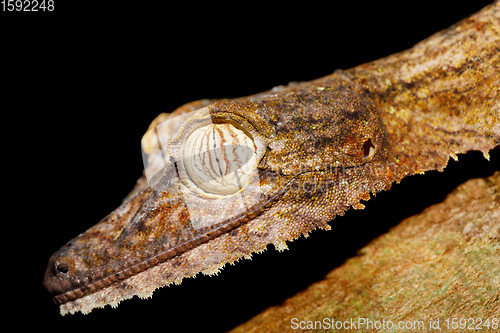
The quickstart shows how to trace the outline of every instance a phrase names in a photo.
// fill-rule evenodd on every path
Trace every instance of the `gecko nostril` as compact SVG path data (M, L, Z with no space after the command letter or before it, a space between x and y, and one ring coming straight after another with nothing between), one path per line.
M372 157L375 151L375 147L373 145L370 138L364 144L362 149L364 158L367 159Z
M65 274L68 273L69 269L68 265L64 263L60 263L56 265L56 270L61 273Z

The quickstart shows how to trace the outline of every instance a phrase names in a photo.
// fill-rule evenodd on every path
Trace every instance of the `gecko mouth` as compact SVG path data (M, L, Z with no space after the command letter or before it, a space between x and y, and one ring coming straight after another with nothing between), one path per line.
M295 182L295 178L291 180L277 192L263 201L251 207L246 211L221 224L221 225L173 247L163 251L149 258L133 264L117 272L94 281L82 286L61 292L53 296L53 300L55 304L60 305L83 297L89 295L113 284L127 279L189 251L215 238L239 227L247 223L251 220L260 215L285 193L288 188ZM43 283L48 287L53 282L49 282L48 274L50 269L47 269L46 276ZM61 290L62 286L57 285L57 289Z
M183 254L205 243L231 231L249 222L262 214L269 208L289 189L293 191L298 183L298 178L307 173L319 173L329 171L327 170L317 170L313 171L304 171L296 175L290 180L279 190L265 199L251 207L247 210L222 223L217 227L200 234L184 242L156 254L146 259L134 262L128 266L103 277L91 280L90 278L84 279L90 282L84 285L71 285L72 289L59 284L55 281L50 281L50 268L47 269L44 283L49 290L54 294L53 300L56 305L60 305L86 296L103 289L115 283L120 282ZM318 194L304 186L304 194L308 197ZM360 165L342 168L349 169L360 167L368 163L368 161ZM55 268L60 271L59 267Z

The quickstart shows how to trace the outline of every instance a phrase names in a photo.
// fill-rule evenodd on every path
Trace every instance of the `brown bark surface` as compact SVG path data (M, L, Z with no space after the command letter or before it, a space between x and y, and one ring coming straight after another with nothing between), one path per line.
M387 233L379 237L360 250L358 254L327 274L322 281L316 283L277 306L271 307L237 328L232 332L289 332L306 331L315 332L324 331L317 324L316 329L307 329L307 322L323 321L325 317L341 321L359 318L367 318L373 321L390 321L396 325L401 321L422 321L425 325L424 331L438 331L429 327L429 321L439 319L441 332L461 330L459 321L457 330L451 327L453 318L467 318L466 327L472 322L468 318L474 319L473 328L480 328L480 332L499 331L492 326L476 326L481 318L483 324L489 317L489 325L500 317L500 171L487 178L470 180L456 188L444 201L428 208L421 213L406 219ZM304 322L301 329L292 329L292 317ZM358 331L401 331L396 327L392 330L370 330L365 327L357 327ZM423 330L408 329L407 332Z

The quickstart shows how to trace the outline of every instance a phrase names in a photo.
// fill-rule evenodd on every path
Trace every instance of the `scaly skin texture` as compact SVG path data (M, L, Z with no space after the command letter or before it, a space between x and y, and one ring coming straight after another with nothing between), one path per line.
M359 210L365 206L359 201L370 199L370 193L389 189L392 183L412 174L444 169L449 158L471 150L480 150L487 156L489 150L500 144L500 109L498 97L500 86L500 2L496 1L477 14L401 53L316 80L277 88L257 95L231 100L199 101L188 104L169 114L161 114L152 124L143 141L150 169L157 167L159 161L165 162L161 175L148 185L143 175L136 187L118 208L96 225L69 242L50 258L43 282L64 314L79 311L86 313L96 307L112 305L134 296L148 297L159 287L179 282L198 273L215 274L224 266L263 250L271 243L279 250L286 249L286 243L317 228L330 229L328 222L352 207ZM218 200L193 188L183 167L182 145L193 130L207 122L234 124L250 135L255 142L258 160L256 174L238 195ZM173 155L166 159L153 135L156 126L169 119L175 119L158 133ZM246 210L234 215L232 210L239 200L245 203ZM201 226L195 227L194 216L204 216ZM190 117L178 117L194 110L203 110Z

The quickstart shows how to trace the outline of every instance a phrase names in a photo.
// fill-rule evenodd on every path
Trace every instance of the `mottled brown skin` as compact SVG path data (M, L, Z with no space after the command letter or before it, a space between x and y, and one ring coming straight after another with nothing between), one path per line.
M149 297L155 289L200 273L215 274L225 265L264 250L269 243L281 250L286 248L286 243L317 228L330 229L328 222L350 208L361 209L372 193L390 188L392 183L412 174L444 169L449 158L470 150L481 150L486 156L489 150L500 144L500 108L498 99L500 82L500 2L496 1L479 13L401 53L313 81L281 87L256 95L228 101L197 101L184 106L169 115L162 114L152 123L151 128L168 119L204 107L209 111L204 117L192 117L176 124L164 134L171 139L169 144L177 160L182 160L181 145L196 125L208 121L236 124L250 134L261 146L258 163L258 175L246 185L247 193L262 191L258 201L248 198L250 205L246 212L231 217L228 207L199 193L191 192L190 199L195 200L200 211L211 223L199 229L193 228L182 191L190 188L182 165L171 158L153 187L149 187L144 176L119 207L99 223L65 245L50 258L43 282L61 308L61 313L85 312L132 297ZM152 159L160 155L159 148L151 146L148 153Z

